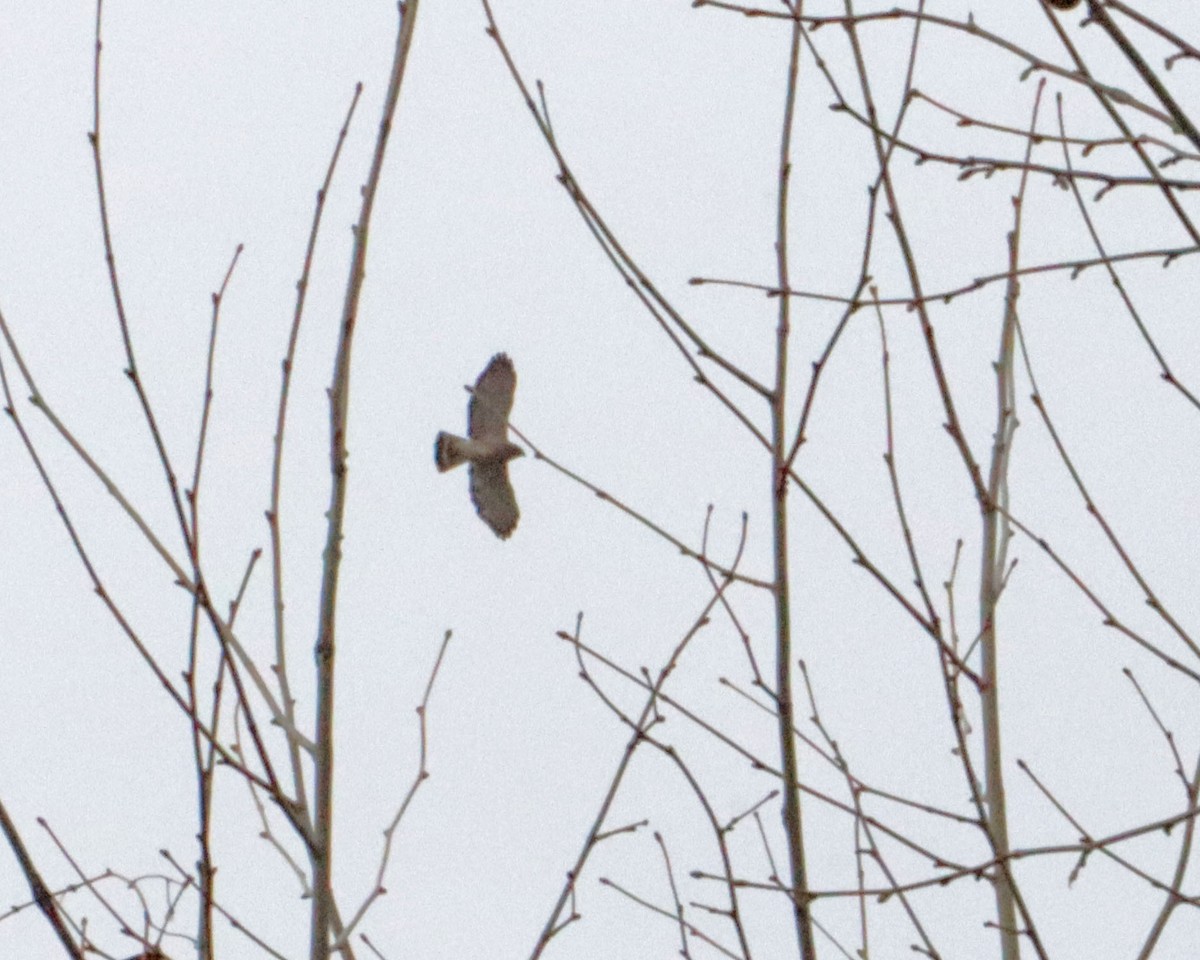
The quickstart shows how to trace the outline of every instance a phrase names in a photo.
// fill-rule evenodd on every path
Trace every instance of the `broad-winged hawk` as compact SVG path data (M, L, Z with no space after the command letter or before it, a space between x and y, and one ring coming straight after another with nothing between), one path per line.
M468 408L468 439L441 431L435 439L435 461L439 472L445 472L464 462L469 463L471 497L479 515L501 539L507 539L515 528L520 514L508 476L507 461L523 455L524 450L508 441L508 418L512 406L516 382L515 370L508 355L501 353L494 356L476 381Z

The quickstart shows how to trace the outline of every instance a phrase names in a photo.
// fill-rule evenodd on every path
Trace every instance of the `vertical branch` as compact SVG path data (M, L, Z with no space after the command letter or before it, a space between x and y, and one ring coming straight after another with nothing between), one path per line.
M1006 554L1011 530L1005 517L1008 505L1008 472L1012 438L1017 424L1014 410L1013 357L1017 281L1013 278L1006 295L998 358L995 365L997 400L997 419L988 487L989 501L982 511L983 533L980 592L980 644L982 657L981 716L984 744L985 786L988 826L996 856L1007 858L1010 853L1003 774L998 677L996 614L1004 578ZM1007 868L996 870L995 890L1003 960L1019 958L1016 917ZM1011 265L1015 266L1019 241L1015 229L1009 239Z
M215 756L202 735L199 726L200 709L197 681L199 650L199 632L202 611L199 596L194 594L192 601L187 667L184 675L190 712L194 721L191 726L193 759L197 783L198 841L199 851L196 880L199 897L199 910L196 952L198 960L213 960L213 895L215 870L210 842L212 821L213 777ZM185 491L189 507L191 536L188 546L193 570L200 570L200 487L212 407L215 358L221 306L229 283L243 248L239 243L219 290L212 295L212 317L207 355L201 417L191 487ZM228 650L222 645L217 679L214 684L210 727L213 737L217 735L220 701Z
M999 664L996 627L996 614L1005 580L1008 546L1013 533L1008 520L1009 499L1008 478L1013 437L1018 424L1015 412L1014 358L1020 287L1018 279L1021 221L1030 155L1036 131L1038 108L1045 81L1038 88L1026 149L1025 166L1017 195L1013 197L1014 227L1008 235L1009 269L998 355L994 368L996 379L996 419L987 489L987 499L982 510L983 529L980 586L980 624L979 641L982 655L981 718L983 732L987 826L998 865L994 878L1002 960L1016 960L1020 953L1016 906L1009 859L1010 851L1003 771L999 693Z
M996 858L997 891L1003 960L1015 960L1018 956L1016 913L1021 913L1025 932L1039 958L1046 955L1032 918L1012 878L1008 848L999 744L998 694L994 683L995 645L985 659L982 681L984 712L993 711L990 733L985 731L985 739L993 738L985 749L988 785L982 794L967 747L961 721L962 708L957 689L957 677L943 653L940 662L959 755L979 821ZM944 425L958 450L985 521L997 506L969 445L958 414L927 307L914 249L902 217L898 195L889 168L890 156L881 133L863 53L854 24L848 22L847 31L870 124L882 184L887 200L887 214L900 249L901 259L914 295L911 305L917 313L928 357L946 417ZM1032 129L1026 140L1026 164L1018 197L1014 199L1018 221L1011 238L1010 259L1017 263L1020 206L1034 137ZM1015 302L1019 290L1015 266L1010 266L1005 316L1015 318ZM1004 488L1007 476L1007 446L997 466L994 447L992 480ZM1001 574L992 582L992 596L997 602L1003 586L1003 555L994 551L985 555L1001 563ZM983 600L985 590L981 584L981 619L994 631L994 602L989 613ZM992 832L993 823L1003 828L999 839ZM847 15L852 15L850 0L845 0ZM1005 436L998 430L996 444ZM1036 103L1033 122L1036 126Z
M324 960L329 956L329 934L336 915L332 887L333 773L333 735L335 620L347 486L347 438L352 344L365 268L370 221L388 142L411 47L419 0L402 0L398 5L400 18L390 78L369 174L362 190L362 203L354 234L352 259L341 319L330 397L330 449L331 491L319 608L318 638L315 650L317 689L315 824L310 852L313 868L313 901L311 915L310 958Z
M275 660L274 665L280 696L280 707L287 719L287 739L289 760L292 772L294 796L301 801L307 796L300 742L295 735L295 700L291 692L286 646L283 573L283 546L280 517L284 442L294 362L315 250L327 196L348 130L362 92L362 84L358 82L342 125L317 199L300 278L297 284L297 297L285 355L282 364L282 378L273 445L270 504L266 514L270 533L274 619Z
M771 393L774 575L776 630L776 692L784 803L783 817L788 849L795 922L802 960L816 960L810 909L802 822L791 675L792 648L791 641L787 516L788 458L786 431L786 394L787 358L790 330L790 296L780 296L776 340L776 364L774 388ZM792 26L784 116L780 150L776 248L778 289L790 290L788 263L788 207L791 166L791 138L794 117L801 36L800 10L797 5Z

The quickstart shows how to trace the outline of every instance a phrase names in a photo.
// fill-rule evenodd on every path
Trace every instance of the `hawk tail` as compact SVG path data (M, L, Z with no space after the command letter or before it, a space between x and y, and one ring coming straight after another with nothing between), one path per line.
M459 465L468 459L461 449L460 445L462 438L443 432L438 432L435 441L435 462L439 472L445 472Z

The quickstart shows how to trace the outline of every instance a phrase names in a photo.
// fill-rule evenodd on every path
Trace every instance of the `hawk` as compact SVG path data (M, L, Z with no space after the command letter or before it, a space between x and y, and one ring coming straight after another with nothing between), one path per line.
M505 353L494 356L476 381L468 408L468 439L444 432L438 432L435 442L435 461L439 472L445 472L464 462L469 462L471 498L480 517L502 539L507 539L515 528L520 514L508 476L507 461L525 455L522 449L508 440L508 419L514 396L516 377L512 361Z

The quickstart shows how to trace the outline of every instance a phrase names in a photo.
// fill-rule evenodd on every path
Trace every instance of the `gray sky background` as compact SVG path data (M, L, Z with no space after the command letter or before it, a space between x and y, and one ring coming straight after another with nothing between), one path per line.
M571 649L554 636L584 614L583 637L627 668L659 667L711 595L699 566L532 456L511 466L523 518L511 542L498 542L473 514L463 473L435 474L433 434L465 427L466 385L499 350L514 357L519 379L513 422L553 457L697 548L712 503L711 553L728 560L749 511L744 573L770 577L769 466L764 454L706 392L608 264L554 179L554 166L489 37L479 3L425 0L372 229L352 388L350 499L340 613L337 884L347 914L371 887L383 829L416 771L416 707L444 630L455 630L429 712L430 777L401 829L387 886L365 929L388 958L527 956L619 760L626 732L579 680ZM395 5L111 4L105 9L102 138L115 246L140 366L181 477L191 475L213 294L239 242L245 245L222 307L201 521L211 587L224 601L236 591L251 549L267 545L270 454L282 359L313 203L356 80L366 85L329 200L297 363L284 492L290 656L303 716L311 707L310 667L328 490L326 397L353 222L375 132L394 37ZM644 271L710 341L765 381L770 377L777 302L755 291L687 284L695 276L774 283L775 176L787 50L785 26L663 0L578 0L569 4L496 2L503 35L528 78L543 78L557 135L582 185ZM0 430L0 792L53 879L72 876L33 819L44 816L83 866L130 876L162 871L161 847L193 864L194 800L187 726L96 599L14 430ZM128 382L104 264L89 144L94 6L0 3L0 305L45 396L174 550L181 549L159 469ZM1018 536L1002 620L1005 730L1015 847L1075 842L1077 835L1014 767L1024 757L1096 837L1182 809L1169 751L1121 669L1131 667L1175 735L1189 773L1200 744L1194 688L1116 634L1036 546ZM1025 278L1020 309L1040 389L1096 500L1184 627L1194 625L1200 417L1166 385L1103 272L1093 268L1074 280L1062 269ZM823 718L864 781L966 812L933 649L799 493L792 496L797 646L813 674ZM652 831L663 832L688 901L720 902L716 887L685 876L717 865L698 808L675 769L649 750L640 755L613 819L650 826L603 845L580 889L584 920L562 935L558 956L664 957L678 949L676 928L595 882L608 875L661 905L669 897ZM868 310L856 314L826 371L799 469L891 578L915 597L882 461L885 441L878 324ZM959 630L969 639L978 580L979 514L948 436L914 313L886 309L901 475L927 579L939 608L960 537ZM864 130L841 113L805 49L795 136L793 286L848 297L858 273L873 157ZM27 404L22 412L111 593L174 677L183 663L189 603L102 488ZM930 293L1005 271L1016 173L958 184L956 168L903 157L893 165ZM1011 509L1059 548L1122 618L1183 659L1188 653L1152 613L1085 511L1033 407L1021 372ZM1098 857L1070 888L1068 855L1021 865L1054 957L1128 956L1140 943L1162 897ZM247 790L230 775L222 781L217 849L223 903L287 956L300 956L308 920L289 870L262 840ZM926 27L915 86L951 106L1020 129L1028 126L1037 81L965 33ZM1005 290L1000 283L931 310L972 448L985 459L995 416L992 371ZM773 720L716 681L750 684L729 619L717 616L692 648L671 690L773 764ZM1200 384L1196 257L1131 263L1121 275L1181 382ZM1041 264L1095 256L1069 191L1030 178L1022 259ZM674 716L664 725L730 818L761 800L776 783ZM949 958L995 956L987 885L966 880L918 899ZM1148 190L1128 189L1092 206L1112 252L1189 242ZM1035 1L1002 4L934 3L929 11L979 24L1064 63ZM1024 144L1009 134L964 128L919 102L904 135L934 150L1020 158ZM810 803L811 856L820 889L853 887L851 818ZM841 308L807 299L795 305L793 416ZM886 21L862 32L888 126L908 53L909 27ZM1072 132L1113 135L1095 104L1066 79L1049 80L1039 128L1054 130L1054 93L1064 92ZM0 922L0 955L42 960L59 954L34 911ZM270 574L263 558L238 621L247 646L270 657ZM792 930L773 895L744 897L765 957L792 954ZM765 670L771 665L769 597L743 585L730 593ZM895 904L878 908L871 947L879 957L906 955L912 938ZM880 219L874 275L883 297L905 294L893 237ZM849 98L860 99L841 29L811 35ZM1191 957L1200 924L1193 912L1175 918L1156 958ZM818 916L852 946L857 922L852 900L823 903ZM1175 834L1129 844L1132 859L1163 871ZM749 822L732 835L747 875L768 874ZM1183 62L1167 75L1185 105L1198 102L1197 64ZM8 854L0 855L0 902L27 897ZM984 853L966 828L936 838L971 863ZM843 783L806 753L813 784L844 796ZM606 691L633 710L639 694L601 670ZM1073 162L1133 172L1117 149ZM1070 28L1073 39L1105 61L1099 30ZM1185 30L1189 3L1147 4ZM927 821L889 808L887 815L932 842ZM222 957L258 955L225 928ZM1149 99L1124 67L1106 79ZM722 381L765 428L766 410ZM1152 118L1135 114L1134 129L1169 136ZM1042 145L1033 160L1060 165L1059 147ZM726 944L729 931L691 909Z

